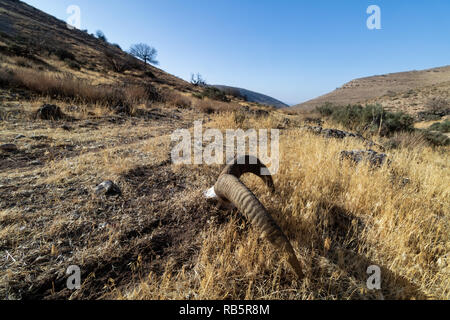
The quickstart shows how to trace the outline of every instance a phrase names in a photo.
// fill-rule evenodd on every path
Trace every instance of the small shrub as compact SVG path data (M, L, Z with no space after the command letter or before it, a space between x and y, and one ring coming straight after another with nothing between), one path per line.
M411 97L411 96L416 94L414 90L412 89L408 90L403 96L403 98L407 98Z
M242 107L238 104L230 103L226 103L218 101L213 101L206 99L204 100L198 100L194 103L194 107L204 113L208 114L224 112L231 112L236 111L242 109Z
M242 127L244 123L247 119L247 113L243 110L239 110L233 113L233 115L235 124L239 126L240 127Z
M225 102L230 102L230 100L226 95L225 93L218 89L213 87L206 87L201 94L202 98L206 98L205 97L210 99Z
M395 132L392 136L384 145L387 149L399 149L403 148L410 149L414 149L426 146L428 144L427 140L422 132L418 131L411 132Z
M81 70L81 67L79 63L75 61L71 60L66 60L67 65L72 69L77 71Z
M65 49L61 48L58 48L54 53L61 61L70 60L75 60L75 58L74 54Z
M199 93L192 93L192 95L193 97L201 100L202 98L203 100L203 95Z
M182 108L190 108L192 104L191 100L189 98L182 95L172 90L166 90L161 93L161 94L163 101L167 104L173 107Z
M388 135L394 132L403 131L413 131L414 120L412 117L402 112L390 113L392 112L385 112L385 119L382 124L381 133L383 135Z
M425 106L428 112L429 112L436 115L444 116L450 113L450 103L447 99L436 97L435 97L428 100Z
M150 78L155 79L156 77L152 71L148 70L144 72L144 74L145 76Z
M20 57L16 59L16 65L17 65L24 68L32 68L32 66L28 60L22 57Z
M327 115L330 116L332 120L352 130L361 131L368 131L374 133L380 133L380 135L385 136L389 135L395 132L404 131L413 131L414 118L402 112L388 112L379 105L369 105L364 107L359 105L336 106L332 107L329 103L316 109L323 116Z
M96 31L96 34L95 34L98 39L106 43L108 42L108 41L104 33L100 30Z
M390 97L394 97L398 94L397 93L391 90L388 90L386 94L386 96Z
M28 52L25 47L23 47L15 44L11 46L8 49L11 54L22 57L26 57L28 54Z
M445 146L449 146L450 144L450 138L449 138L445 135L439 132L426 130L421 131L423 132L425 138L429 144L436 147Z
M0 73L0 87L7 87L13 84L14 73L10 70L1 70Z
M449 133L450 131L450 120L448 119L447 119L443 122L435 123L428 128L428 130L433 131L437 131L443 133Z
M327 117L332 115L334 110L334 108L332 104L328 102L323 105L316 108L317 112L322 116L326 116Z
M225 94L241 100L246 101L247 101L247 96L246 96L243 94L241 92L238 88L224 87L226 88L222 88L218 89L220 90Z

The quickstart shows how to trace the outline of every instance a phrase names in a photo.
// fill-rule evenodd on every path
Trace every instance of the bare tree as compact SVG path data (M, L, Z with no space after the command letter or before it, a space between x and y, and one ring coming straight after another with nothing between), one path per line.
M196 86L205 87L207 86L206 80L203 79L200 73L195 74L197 75L191 74L191 83Z
M108 42L108 41L105 35L101 30L97 30L96 33L96 37L102 41L104 42Z
M146 44L140 43L141 44L136 44L131 47L129 53L139 59L144 61L145 65L147 65L147 62L151 64L158 65L159 63L156 59L157 54L157 50L154 48Z

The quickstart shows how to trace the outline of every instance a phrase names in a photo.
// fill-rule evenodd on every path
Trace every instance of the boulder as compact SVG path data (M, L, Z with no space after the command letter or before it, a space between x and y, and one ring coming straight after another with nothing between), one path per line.
M378 153L370 149L368 150L363 150L341 151L341 159L348 159L357 164L363 162L367 162L373 167L380 167L388 161L388 155L383 153Z

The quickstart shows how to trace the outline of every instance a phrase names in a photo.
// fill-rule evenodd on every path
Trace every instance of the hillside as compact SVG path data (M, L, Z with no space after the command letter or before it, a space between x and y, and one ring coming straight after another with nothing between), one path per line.
M337 105L355 104L378 103L388 110L397 111L403 111L413 115L425 110L432 99L439 99L450 100L450 66L446 66L427 70L395 73L362 78L350 81L334 91L319 97L292 107L295 110L310 110L327 102Z
M213 85L213 87L217 88L225 92L237 92L237 94L245 98L246 101L258 103L263 105L272 106L276 108L282 108L289 107L288 105L276 99L266 95L248 90L240 88L233 87L221 85Z
M99 72L106 82L118 78L118 74L110 75L114 69L123 69L130 64L139 64L140 62L131 57L115 46L104 42L81 30L71 30L67 28L66 22L57 19L20 1L10 0L0 0L0 51L6 54L17 53L34 57L36 62L41 64L45 67L49 67L45 61L49 54L64 50L68 52L77 52L75 57L64 57L60 59L69 64L71 59L76 67L65 71L75 73L76 76L88 79L97 77ZM131 76L137 81L143 78L151 83L158 85L167 85L181 89L188 89L192 87L190 84L159 69L148 65L145 72L138 73L127 70L120 78ZM53 66L53 70L60 70L59 66ZM42 55L38 59L36 55Z
M353 130L331 120L290 113L188 83L157 68L145 65L117 47L81 31L67 29L64 23L19 1L0 0L0 299L13 300L141 299L196 300L205 299L224 300L449 299L450 295L449 168L448 145L428 143L423 131L392 131L364 136L342 130ZM270 149L271 160L259 159L272 167L279 159L279 167L271 178L254 176L262 168L239 166L224 171L225 163L212 161L176 163L172 157L178 147L188 145L188 152L218 157L242 145L228 144L228 134L244 132L259 132L257 141L260 153ZM381 273L381 288L375 291L367 286L368 267L378 266ZM79 266L81 287L74 288L67 285L69 266ZM206 199L204 192L217 184L220 195L239 209L232 209L217 199ZM294 272L292 256L297 259L302 272ZM181 129L186 141L177 145L176 138ZM194 122L202 122L203 130L197 131ZM376 156L375 161L363 158L367 154ZM279 137L279 144L263 145L274 141ZM441 130L446 131L449 124L443 123ZM176 310L166 310L169 317Z

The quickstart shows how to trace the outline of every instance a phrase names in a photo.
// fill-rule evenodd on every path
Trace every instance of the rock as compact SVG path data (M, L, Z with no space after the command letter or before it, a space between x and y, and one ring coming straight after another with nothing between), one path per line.
M45 104L39 108L36 113L36 118L43 120L57 120L64 119L66 118L65 114L61 111L60 107L59 107L55 105Z
M328 138L334 138L343 139L347 137L356 137L358 136L352 133L336 129L323 129L321 132L321 134Z
M38 160L34 160L30 162L30 166L31 165L35 166L42 165L42 162Z
M387 154L382 153L378 153L370 149L368 150L364 150L342 151L341 154L341 159L348 159L352 161L357 164L362 163L360 162L367 161L373 167L380 167L385 163L386 163L388 157Z
M125 105L117 105L117 106L113 108L114 113L120 115L131 115L132 111L132 110L129 106Z
M65 124L65 126L64 124L61 128L66 131L71 131L71 127Z
M99 195L103 194L109 196L117 195L121 195L121 191L119 187L113 182L109 180L102 182L101 184L96 187L95 192L98 196Z
M22 139L26 137L25 135L20 134L18 135L13 139L16 140Z
M4 151L5 152L14 152L18 150L17 146L13 144L2 144L4 145L0 145L0 150Z
M40 136L32 136L31 139L36 141L47 140L48 140L48 137L46 136L42 136L42 135Z
M360 134L348 132L342 130L334 129L324 129L320 126L304 126L304 128L317 135L321 135L325 137L325 138L329 138L344 139L349 137L358 139L364 142L366 147L370 148L375 147L379 148L383 153L386 149L382 146L370 140L365 138Z

